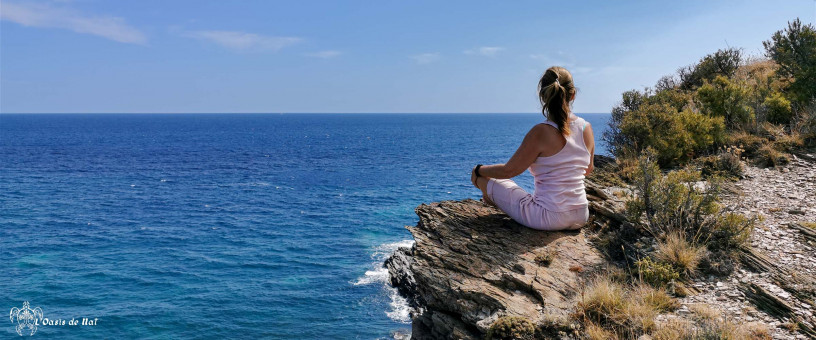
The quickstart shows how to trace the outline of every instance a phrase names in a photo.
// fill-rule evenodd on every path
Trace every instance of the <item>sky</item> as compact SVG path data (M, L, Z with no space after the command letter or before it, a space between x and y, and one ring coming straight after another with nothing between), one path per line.
M608 113L624 91L652 86L658 79L721 48L740 47L746 55L763 56L762 42L796 18L811 24L816 16L816 0L742 1L421 1L251 0L239 1L173 0L109 1L95 0L0 0L0 113L68 113L319 112L323 113L470 112L474 113L541 112L535 89L540 76L549 66L564 66L573 73L578 92L573 111L581 113Z

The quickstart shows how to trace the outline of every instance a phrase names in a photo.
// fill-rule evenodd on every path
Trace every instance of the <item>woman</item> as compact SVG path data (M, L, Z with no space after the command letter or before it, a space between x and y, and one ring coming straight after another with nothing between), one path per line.
M593 170L594 138L590 124L583 119L572 114L570 104L574 100L576 92L571 74L563 67L551 67L543 74L538 86L540 100L546 121L533 127L524 138L521 145L506 164L480 165L473 168L471 181L482 191L485 202L497 206L517 222L531 228L542 230L554 230L577 229L585 224L589 215L588 206L583 179ZM535 192L531 195L510 179L520 174L528 168L535 179Z

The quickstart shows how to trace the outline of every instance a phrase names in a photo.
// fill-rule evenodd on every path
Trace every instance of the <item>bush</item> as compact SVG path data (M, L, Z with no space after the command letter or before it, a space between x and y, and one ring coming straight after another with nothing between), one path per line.
M754 119L754 111L750 104L750 90L744 85L734 82L723 76L718 76L711 81L705 81L703 85L696 91L697 99L701 106L702 111L713 117L723 117L727 127L732 128L745 126L749 122Z
M679 69L678 72L680 79L679 88L685 90L693 90L703 85L705 81L709 81L718 76L732 77L738 69L741 63L742 57L741 50L733 48L719 50L702 58L697 64Z
M712 149L717 145L722 144L725 139L725 129L722 118L708 117L690 110L679 112L669 104L650 104L642 104L635 110L624 115L613 130L618 132L609 136L609 140L619 143L613 149L617 152L616 156L620 157L627 153L637 153L650 147L656 150L658 163L663 167L668 167L687 162L696 154Z
M535 334L535 326L527 318L512 316L506 316L498 319L490 326L485 339L489 340L493 339L497 340L512 339L533 339Z
M816 91L812 90L816 87L816 29L810 25L803 25L798 18L792 22L789 22L787 29L775 32L770 41L763 42L767 55L780 66L777 74L782 77L792 79L789 89L790 98L804 105L810 102L816 95Z
M680 279L680 274L669 264L654 261L647 257L646 257L635 262L635 266L637 271L637 274L642 281L654 287L667 287L674 281Z
M763 107L766 111L767 115L767 120L772 123L779 124L787 124L791 122L792 112L791 104L780 92L774 92L765 99L763 103Z
M648 149L646 153L638 159L638 169L633 180L636 195L626 203L628 219L642 228L660 242L669 242L665 236L675 234L681 235L692 246L704 246L710 251L714 252L712 258L721 258L726 261L730 255L748 243L748 237L753 229L755 220L723 210L718 201L722 191L722 179L713 176L708 182L700 182L701 176L700 172L687 169L672 171L665 175L661 174L657 165L654 161L654 153Z

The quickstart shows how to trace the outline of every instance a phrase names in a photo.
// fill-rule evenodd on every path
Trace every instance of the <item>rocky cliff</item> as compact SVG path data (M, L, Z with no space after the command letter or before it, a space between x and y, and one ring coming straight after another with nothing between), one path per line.
M412 249L402 248L386 261L392 282L416 309L412 326L414 339L441 338L461 339L482 338L494 321L503 316L521 316L538 325L551 326L538 332L554 332L569 327L568 314L573 308L575 296L582 287L582 280L598 270L603 270L605 261L597 249L589 243L583 231L543 232L530 229L515 222L502 212L479 201L469 199L461 201L447 201L421 205L415 209L420 219L416 226L408 227L416 242ZM602 204L608 196L590 182L588 191L593 202L593 211L600 209L611 214L610 204Z

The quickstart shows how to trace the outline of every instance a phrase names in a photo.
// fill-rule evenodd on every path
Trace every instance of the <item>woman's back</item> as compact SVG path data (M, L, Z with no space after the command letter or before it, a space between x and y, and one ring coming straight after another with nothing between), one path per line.
M538 157L529 169L535 180L535 187L534 200L548 210L558 212L573 210L579 208L586 207L588 203L585 192L584 179L585 172L590 163L590 153L584 141L583 132L587 122L583 119L572 114L571 116L575 118L571 120L569 128L571 133L565 137L566 141L563 148L554 155L546 157ZM557 125L550 121L544 122L558 129Z

